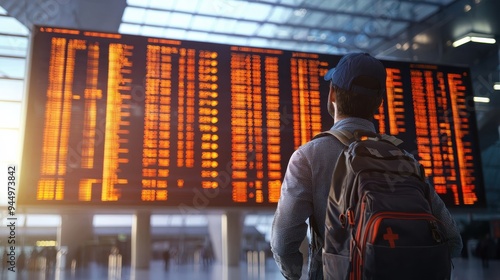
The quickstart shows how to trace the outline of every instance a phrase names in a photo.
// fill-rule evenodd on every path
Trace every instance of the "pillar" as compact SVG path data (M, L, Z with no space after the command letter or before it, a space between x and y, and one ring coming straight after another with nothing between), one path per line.
M222 223L221 214L211 214L207 216L209 234L211 243L216 262L221 263L222 263L222 229L221 225Z
M131 233L131 267L134 269L148 269L150 261L151 253L151 237L150 212L145 211L141 211L136 213L133 218Z
M221 214L215 214L208 216L208 224L210 236L217 261L221 263L223 267L235 266L239 266L241 252L244 221L244 214L239 211L232 211Z
M66 267L70 267L72 260L77 260L78 256L79 248L85 244L85 242L93 239L93 215L91 214L71 213L61 215L61 222L57 232L57 243L59 248L66 248ZM77 265L82 265L81 263L77 263Z
M226 212L222 217L221 225L222 229L222 263L224 267L233 266L239 266L241 253L241 244L244 222L244 215L240 212L235 211L233 212Z

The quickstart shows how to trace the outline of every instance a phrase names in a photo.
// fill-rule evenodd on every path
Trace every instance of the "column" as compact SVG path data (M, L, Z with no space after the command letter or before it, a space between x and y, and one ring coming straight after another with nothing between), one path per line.
M68 214L61 214L61 223L57 232L57 242L59 249L66 248L66 267L70 266L73 260L78 259L77 253L79 252L79 248L87 241L93 239L93 214L68 213Z
M217 261L221 263L223 267L234 266L239 266L241 251L241 244L244 221L244 213L237 211L227 212L223 214L214 214L208 216L208 224L210 236L216 258Z
M131 241L131 269L148 269L149 267L151 252L151 239L150 212L144 211L140 211L135 214L133 218L132 228L131 235L132 236Z
M210 240L212 244L212 247L215 258L218 263L222 263L222 228L221 224L222 224L221 214L209 214L211 215L207 215L209 235L210 235Z
M240 212L235 211L233 212L227 212L221 216L222 220L221 224L222 230L222 262L223 266L227 267L232 266L239 266L240 261L241 249L241 242L244 223L244 215Z

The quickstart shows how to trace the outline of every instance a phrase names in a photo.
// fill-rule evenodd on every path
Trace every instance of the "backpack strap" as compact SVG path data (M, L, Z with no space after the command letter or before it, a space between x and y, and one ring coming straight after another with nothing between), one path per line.
M331 135L337 138L340 142L346 146L348 146L357 139L359 138L359 136L365 133L367 133L362 130L355 130L354 134L346 130L340 129L334 129L328 130L322 132L313 138L317 138L321 137L325 135ZM381 140L391 143L395 146L399 146L404 141L392 135L374 133L370 132L375 137Z
M331 135L338 139L343 145L348 146L353 142L354 142L354 135L350 132L346 130L338 129L334 129L332 130L327 130L322 132L314 137L314 138L318 138L327 135Z

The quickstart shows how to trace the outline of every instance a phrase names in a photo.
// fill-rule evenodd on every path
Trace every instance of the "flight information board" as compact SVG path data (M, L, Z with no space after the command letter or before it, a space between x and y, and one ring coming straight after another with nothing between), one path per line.
M326 109L328 85L321 77L338 62L340 56L125 35L39 26L34 29L32 36L26 122L19 197L19 205L59 205L182 206L230 207L235 206L274 207L279 199L281 183L289 158L293 151L321 131L330 128L333 122ZM387 95L374 121L380 132L391 134L405 141L404 147L420 159L436 189L448 206L484 206L484 197L471 85L468 68L383 61L387 69Z

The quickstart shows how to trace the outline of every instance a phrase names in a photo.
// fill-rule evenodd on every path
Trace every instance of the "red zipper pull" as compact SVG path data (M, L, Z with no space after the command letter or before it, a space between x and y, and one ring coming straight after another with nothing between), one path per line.
M347 209L347 218L349 225L353 226L355 224L354 213L352 210L353 209L348 208L350 209Z

